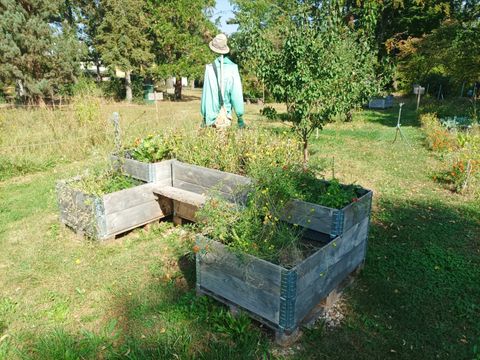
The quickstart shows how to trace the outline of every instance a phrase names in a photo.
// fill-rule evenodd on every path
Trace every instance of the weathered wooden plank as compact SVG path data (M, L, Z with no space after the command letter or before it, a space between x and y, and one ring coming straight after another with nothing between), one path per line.
M249 255L242 255L233 253L220 243L198 236L197 243L201 249L197 254L197 263L199 274L197 281L199 286L208 290L268 320L278 324L281 288L281 267Z
M279 318L280 296L254 287L247 284L237 277L233 277L218 271L210 271L204 264L200 263L202 275L200 287L208 290L216 294L221 294L221 296L234 303L261 316L267 320L278 324Z
M207 295L220 302L224 304L230 308L230 311L235 306L238 310L240 307L232 301L226 299L219 295L199 286L196 290L199 296ZM245 309L246 308L241 308L243 313L248 314L248 316L257 321L273 329L278 329L278 323L270 321L260 316L253 311Z
M164 160L164 161L152 164L151 165L152 173L154 173L150 175L150 181L156 182L160 182L163 184L170 185L170 187L173 183L172 178L172 160Z
M283 213L279 214L281 219L286 222L293 224L297 224L305 228L328 234L330 234L332 230L333 217L336 210L334 209L311 203L299 200L291 200L286 205Z
M188 191L170 186L165 186L157 187L157 186L153 188L153 192L156 194L173 199L173 200L188 204L198 206L196 207L203 205L206 200L206 196L198 194L194 192Z
M157 198L153 192L154 189L158 188L158 185L150 183L145 184L104 195L103 197L105 212L106 216L107 215L140 205L147 202L154 200Z
M197 236L197 243L201 250L199 253L199 260L204 263L210 264L211 269L216 269L229 274L233 277L238 277L242 279L255 287L264 289L269 291L276 292L281 285L281 279L282 267L256 257L246 254L232 252L229 248L218 242L202 236Z
M199 185L179 180L174 180L173 185L173 187L192 192L201 195L206 195L209 193L209 189Z
M178 187L177 182L181 181L202 187L206 189L215 191L216 190L229 194L237 192L251 183L251 179L238 175L198 166L184 163L177 161L172 161L173 186Z
M199 207L195 205L184 203L174 200L173 202L174 208L174 212L175 216L184 219L194 222L196 221L196 213Z
M343 226L343 230L344 232L351 228L354 225L360 222L369 217L370 210L371 206L372 196L373 195L371 191L368 191L367 193L359 198L357 202L354 202L346 206L343 210L344 215Z
M129 159L112 155L111 160L113 164L116 169L121 169L124 173L129 175L134 178L146 182L150 182L150 164L141 162L133 159Z
M341 236L334 239L315 253L294 268L297 273L297 291L301 292L305 289L310 287L321 275L327 273L329 268L337 262L354 248L361 244L365 244L367 239L368 223L369 219L367 218L360 223L355 225L351 229Z
M360 243L349 252L342 257L338 262L329 267L328 271L321 276L318 276L316 280L310 283L310 286L304 287L303 291L297 291L295 311L295 322L300 323L307 314L324 298L335 288L357 267L361 264L365 256L366 249L363 243Z
M150 201L107 215L105 219L106 223L106 234L112 234L122 232L132 228L140 226L157 219L170 215L163 212L158 201L156 200L150 200Z
M165 160L155 163L150 163L142 162L132 159L128 159L123 157L119 157L115 155L111 155L111 161L115 169L121 169L125 173L136 179L146 182L154 182L168 180L170 181L166 184L171 186L171 164L172 160Z
M175 183L174 187L187 191L193 192L200 195L216 197L220 197L228 201L239 203L244 203L246 198L245 194L240 193L236 194L227 193L217 190L213 190L194 184L183 181L177 180Z

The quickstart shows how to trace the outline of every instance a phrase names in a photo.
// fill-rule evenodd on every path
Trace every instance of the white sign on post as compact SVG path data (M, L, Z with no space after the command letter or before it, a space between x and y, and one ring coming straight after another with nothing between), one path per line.
M413 93L417 95L421 95L425 93L425 87L423 87L419 85L414 85L413 89Z
M421 95L425 93L425 87L423 87L419 85L414 85L413 90L414 94L418 95L417 96L417 103L416 110L418 111L420 104Z

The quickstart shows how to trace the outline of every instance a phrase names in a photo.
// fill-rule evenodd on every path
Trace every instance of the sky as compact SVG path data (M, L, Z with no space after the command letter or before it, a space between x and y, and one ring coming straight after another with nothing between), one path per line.
M216 0L215 12L213 18L215 19L221 16L221 23L220 27L222 31L228 35L236 31L238 25L229 25L225 23L228 19L233 17L232 8L229 0Z

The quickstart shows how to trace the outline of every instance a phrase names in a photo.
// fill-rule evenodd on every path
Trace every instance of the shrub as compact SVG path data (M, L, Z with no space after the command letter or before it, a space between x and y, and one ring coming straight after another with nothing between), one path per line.
M157 135L152 135L144 139L137 139L127 150L131 157L139 161L150 162L160 161L165 158L174 157L181 161L220 170L244 175L248 173L250 168L259 162L280 166L296 164L301 161L298 142L293 139L289 133L283 133L272 136L272 131L248 129L237 130L233 128L221 131L211 128L206 128L196 131L179 135L170 131Z
M134 147L126 152L126 156L142 162L157 162L166 159L171 158L175 147L174 142L175 136L171 133L163 133L165 134L150 135L142 139L135 139Z
M428 148L434 151L445 151L449 150L452 151L456 147L456 143L455 138L446 128L441 125L436 115L431 113L427 113L420 116L420 120L421 124L426 136L426 140Z
M480 130L479 125L474 125L465 131L448 131L446 127L442 126L435 114L423 114L420 118L421 123L426 135L427 144L429 148L435 151L441 151L446 163L446 168L434 176L435 180L448 186L452 191L461 192L469 187L475 190L480 173Z
M73 87L73 100L72 100L74 115L79 124L82 125L95 122L99 119L100 113L100 102L99 95L100 91L93 80L85 78L81 78Z
M277 119L278 115L277 111L275 108L268 106L266 106L260 110L260 114L265 117L269 120L273 120Z

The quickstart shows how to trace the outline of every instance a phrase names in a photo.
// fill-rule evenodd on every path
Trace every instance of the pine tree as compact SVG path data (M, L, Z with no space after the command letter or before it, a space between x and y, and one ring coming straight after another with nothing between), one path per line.
M149 12L152 17L151 33L152 35L154 52L156 56L156 64L154 75L160 78L171 76L176 76L175 93L177 99L181 99L181 76L198 78L202 75L205 64L211 62L214 57L207 44L216 34L217 30L213 23L209 20L207 11L215 5L215 1L209 0L148 0Z
M15 83L17 87L17 95L24 100L41 101L46 97L51 97L60 92L64 87L73 82L80 71L80 60L83 54L81 45L76 39L75 30L64 19L62 12L63 1L57 0L27 0L21 1L5 0L0 3L0 78L4 83L11 84Z
M125 74L126 100L132 101L131 72L140 71L145 66L149 66L153 60L153 56L151 53L151 42L148 38L148 32L149 26L147 15L144 10L145 4L143 0L105 0L103 3L104 16L99 28L97 37L98 43L98 50L104 62L113 68L123 70Z

